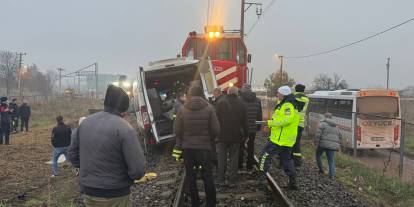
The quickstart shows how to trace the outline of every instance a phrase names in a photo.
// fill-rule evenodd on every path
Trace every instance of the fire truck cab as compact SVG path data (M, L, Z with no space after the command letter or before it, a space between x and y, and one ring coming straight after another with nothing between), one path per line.
M247 54L247 50L243 40L239 34L231 33L225 33L222 27L218 26L207 26L204 33L199 34L194 31L189 33L182 49L182 56L184 57L198 59L211 59L215 76L217 80L217 85L223 90L233 85L241 88L244 83L247 83L248 73L247 63L250 62L250 55Z

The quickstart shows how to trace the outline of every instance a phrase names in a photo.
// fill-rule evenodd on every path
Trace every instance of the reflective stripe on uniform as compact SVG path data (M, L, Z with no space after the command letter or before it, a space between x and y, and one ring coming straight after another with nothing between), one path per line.
M266 160L269 155L266 151L262 156L260 161L259 168L260 171L264 171L264 165Z
M293 156L300 157L302 157L302 154L300 153L293 153Z
M180 150L173 149L173 153L181 154L183 152Z

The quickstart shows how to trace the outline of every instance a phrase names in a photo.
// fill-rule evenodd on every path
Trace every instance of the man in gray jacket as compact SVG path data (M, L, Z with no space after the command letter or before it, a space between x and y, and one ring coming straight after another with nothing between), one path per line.
M319 171L322 175L324 172L323 167L321 159L321 155L325 152L328 160L329 170L329 176L332 180L335 174L334 157L334 152L339 150L340 146L341 133L332 119L332 115L329 113L324 114L325 119L321 121L318 130L317 130L315 143L317 147L316 154L316 160Z
M104 111L91 115L85 119L73 135L72 142L68 152L68 158L75 167L80 167L80 175L79 179L81 190L85 195L85 202L86 206L113 206L122 207L131 205L129 200L130 188L134 181L143 177L146 170L146 163L144 155L135 130L123 117L127 111L129 106L129 98L126 92L120 88L112 85L107 88L104 104Z

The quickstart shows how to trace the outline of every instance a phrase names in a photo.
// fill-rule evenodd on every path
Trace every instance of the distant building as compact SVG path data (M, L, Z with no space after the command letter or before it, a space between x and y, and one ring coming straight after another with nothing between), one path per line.
M107 86L111 84L118 79L120 75L104 74L99 74L98 77L98 93L102 95L103 94L106 92ZM95 80L95 76L87 76L86 79L86 90L89 91L95 90L96 83Z
M400 94L400 96L405 97L414 97L414 86L409 86L399 92Z

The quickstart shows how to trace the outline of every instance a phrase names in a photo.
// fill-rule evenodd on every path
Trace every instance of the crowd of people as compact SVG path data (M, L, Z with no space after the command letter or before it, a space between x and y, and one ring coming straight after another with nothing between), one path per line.
M10 104L7 97L1 97L0 100L0 145L4 144L9 146L10 142L10 135L13 133L18 133L19 123L20 119L20 132L28 132L29 126L29 119L31 115L31 111L30 107L25 99L22 100L22 105L18 106L16 98L13 98Z
M262 129L269 135L261 138L267 145L260 151L258 168L260 172L258 179L266 179L265 175L270 167L272 156L278 155L282 167L289 178L288 189L293 190L298 189L296 177L302 163L302 157L300 147L301 134L305 126L305 116L309 101L304 92L305 86L300 84L296 85L294 93L289 86L281 86L277 91L278 102L271 117L267 120L262 121L262 109L261 102L252 91L250 85L246 84L240 89L233 86L228 88L227 93L223 94L220 88L215 89L213 93L214 97L210 102L205 99L203 89L199 86L191 86L187 93L180 94L177 98L178 102L175 107L176 114L174 124L174 130L176 137L176 143L171 155L178 161L184 163L186 171L192 206L200 206L200 200L197 187L197 174L201 172L201 177L204 183L206 198L205 206L216 206L216 186L226 186L230 188L237 186L239 171L252 171L254 167L254 151L256 133ZM74 167L79 169L79 182L86 206L130 206L130 188L134 181L143 177L146 171L146 160L135 130L123 117L128 113L129 103L129 97L125 91L119 87L109 86L107 90L104 102L104 110L89 116L80 120L78 129L71 130L69 126L65 125L61 116L56 117L57 125L52 131L53 158L52 177L57 175L57 159L63 153ZM317 146L316 158L320 172L323 173L323 167L320 158L322 153L326 152L329 162L329 177L334 178L334 168L333 157L334 153L339 147L340 133L331 119L331 114L325 114L326 118L320 125L315 141ZM244 150L247 144L247 157Z

